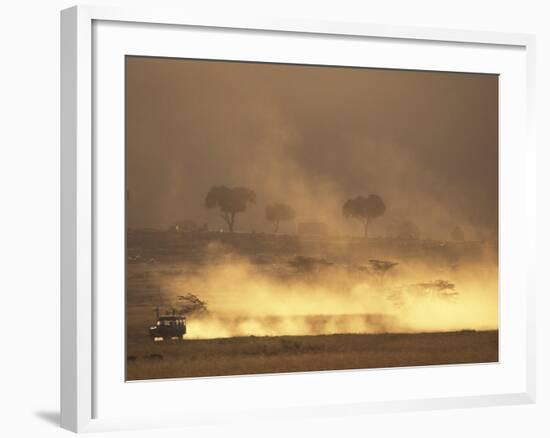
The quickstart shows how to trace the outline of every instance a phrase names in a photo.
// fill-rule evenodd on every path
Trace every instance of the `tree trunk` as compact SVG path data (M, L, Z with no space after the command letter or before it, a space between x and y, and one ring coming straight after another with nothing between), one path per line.
M233 231L234 227L235 213L232 213L230 214L226 212L225 212L221 214L221 216L226 223L228 227L228 230L231 234Z
M367 217L364 222L364 237L367 238L368 238L368 229L369 221L368 217Z
M275 221L274 234L277 234L279 227L279 221Z

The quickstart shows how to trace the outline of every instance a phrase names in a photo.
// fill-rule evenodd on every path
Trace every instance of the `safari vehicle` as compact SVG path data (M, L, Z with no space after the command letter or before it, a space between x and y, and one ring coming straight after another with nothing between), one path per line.
M169 315L157 316L157 324L149 328L149 335L153 341L160 340L166 341L175 338L183 340L183 338L186 333L186 318L181 315Z

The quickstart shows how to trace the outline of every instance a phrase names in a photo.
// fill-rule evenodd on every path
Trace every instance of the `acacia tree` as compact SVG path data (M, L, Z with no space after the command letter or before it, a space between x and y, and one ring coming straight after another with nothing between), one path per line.
M231 188L224 186L214 186L209 191L205 199L205 204L206 208L219 208L222 218L226 223L230 232L234 232L235 219L236 215L245 211L248 204L255 204L256 200L256 195L254 191L245 187L237 187Z
M283 203L274 203L266 206L265 210L266 218L269 222L273 222L274 226L274 233L278 232L280 222L292 220L296 217L296 213L294 209L288 205Z
M187 294L177 296L179 303L179 308L177 309L179 313L187 316L194 315L206 314L208 312L207 303L199 298L199 297L192 293L185 293Z
M364 228L364 236L368 237L368 226L370 221L383 215L386 209L385 204L379 196L375 194L371 194L366 198L362 196L358 196L345 202L342 209L344 217L349 218L349 217L360 220L363 224Z

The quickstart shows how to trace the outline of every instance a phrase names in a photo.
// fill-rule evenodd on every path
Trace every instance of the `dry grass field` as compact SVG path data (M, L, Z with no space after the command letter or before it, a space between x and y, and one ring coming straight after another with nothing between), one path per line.
M128 233L127 293L126 297L127 379L132 380L393 367L498 362L498 300L496 250L478 242L447 242L389 239L361 239L330 237L307 239L295 236L236 233L176 233L151 231ZM187 316L187 333L183 341L152 342L147 329L156 322L155 310L158 306L160 314L175 312ZM183 309L182 297L191 293L204 300L208 311L196 313ZM389 272L382 275L375 270L372 258L396 262ZM314 266L299 266L300 260L317 262Z
M173 341L165 343L134 339L128 342L127 351L128 357L127 380L233 375L335 370L410 366L498 362L498 331L458 331L460 332L405 334L345 334L310 336L246 337L218 339Z

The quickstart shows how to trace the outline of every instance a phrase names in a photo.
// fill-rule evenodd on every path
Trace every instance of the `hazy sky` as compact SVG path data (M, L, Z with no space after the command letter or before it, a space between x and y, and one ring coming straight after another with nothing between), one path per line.
M265 204L273 202L288 202L299 213L296 222L325 221L333 233L362 235L360 223L342 218L341 207L347 198L374 193L382 197L387 207L386 215L372 222L369 234L385 235L395 223L405 220L415 221L424 237L447 238L454 225L463 225L468 239L496 231L498 224L498 76L489 75L208 61L134 57L128 57L126 73L127 89L127 180L130 197L128 204L128 226L166 228L177 220L192 219L213 229L225 227L218 213L204 208L204 196L213 185L246 186L256 191L258 203L237 218L236 230L261 232L272 229L265 219ZM281 224L281 232L294 232L296 223Z

